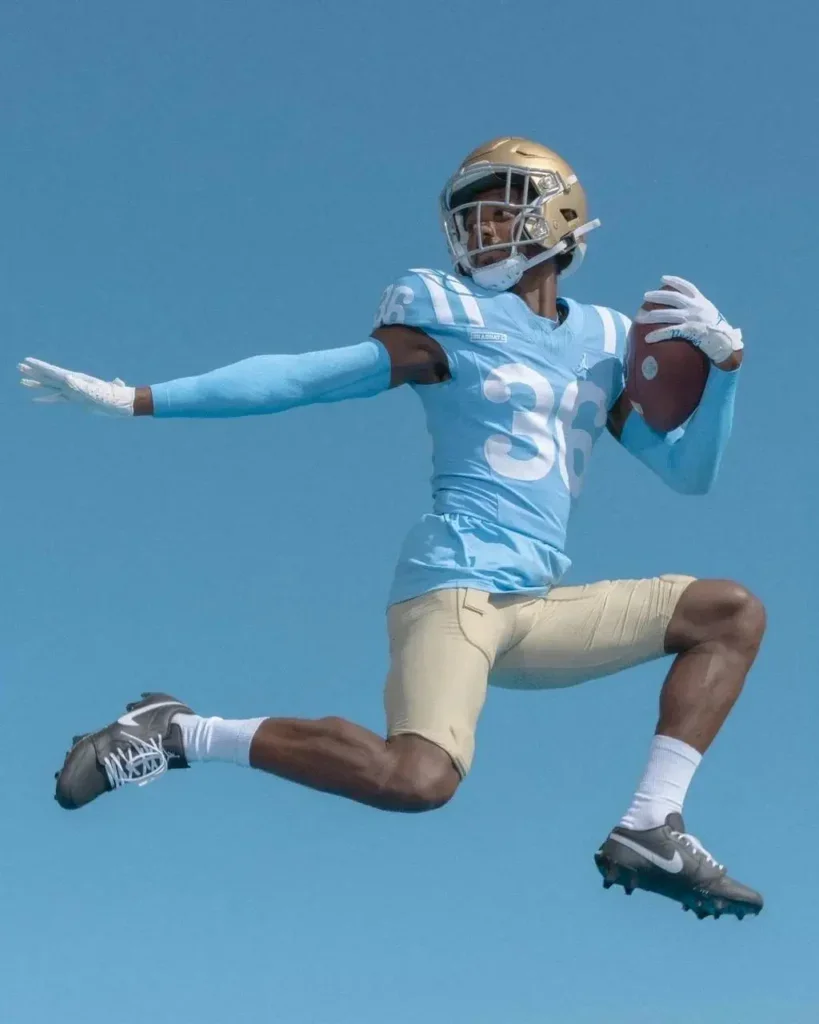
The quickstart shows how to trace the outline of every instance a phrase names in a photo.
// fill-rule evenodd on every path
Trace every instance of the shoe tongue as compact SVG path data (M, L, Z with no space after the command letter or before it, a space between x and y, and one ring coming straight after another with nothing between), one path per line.
M681 815L675 812L668 815L666 819L665 824L674 831L684 833L685 831L685 827L683 819Z

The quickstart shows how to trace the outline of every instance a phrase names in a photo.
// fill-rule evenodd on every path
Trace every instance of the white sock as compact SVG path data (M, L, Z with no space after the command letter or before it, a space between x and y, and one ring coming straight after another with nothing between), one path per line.
M193 714L180 713L173 716L172 722L180 727L184 752L188 762L203 761L220 761L232 763L245 767L249 766L249 758L251 741L259 726L265 719L261 718L245 720L227 720L217 717L206 718Z
M681 814L684 800L694 774L703 756L692 747L682 741L669 737L656 735L652 742L648 763L630 807L620 822L621 827L638 830L652 829L665 823L666 817L673 812Z

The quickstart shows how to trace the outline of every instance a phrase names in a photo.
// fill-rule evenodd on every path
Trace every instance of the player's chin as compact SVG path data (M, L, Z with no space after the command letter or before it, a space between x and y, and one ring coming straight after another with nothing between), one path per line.
M478 253L472 257L472 263L478 270L498 263L508 258L510 249L499 249Z

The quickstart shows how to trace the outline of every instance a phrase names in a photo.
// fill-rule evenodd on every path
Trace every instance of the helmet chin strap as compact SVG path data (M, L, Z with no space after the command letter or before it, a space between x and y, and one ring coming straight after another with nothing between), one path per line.
M472 272L472 279L481 287L495 291L505 291L517 284L527 270L566 252L570 247L570 241L564 238L556 245L531 258L527 258L521 253L516 253L501 261L482 268L475 268ZM585 249L585 243L581 247L578 243L581 238L600 225L600 219L595 219L581 226L572 233L571 242L580 249L579 258L575 261L576 265L564 271L565 276L577 269L582 261Z
M587 248L587 242L583 241L579 241L571 251L570 260L566 266L560 272L560 277L564 279L573 275L580 269L585 259Z

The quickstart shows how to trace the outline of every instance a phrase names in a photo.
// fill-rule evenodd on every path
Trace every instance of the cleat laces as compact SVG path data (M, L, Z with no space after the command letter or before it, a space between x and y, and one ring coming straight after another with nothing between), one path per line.
M680 841L695 853L703 857L708 864L719 870L724 871L724 866L717 861L703 845L698 838L688 833L683 833L672 830L672 836L676 839Z
M135 783L141 787L158 779L168 768L169 756L165 750L161 736L146 740L124 732L121 736L129 742L129 747L121 747L105 757L102 761L110 787L115 790L127 784Z

